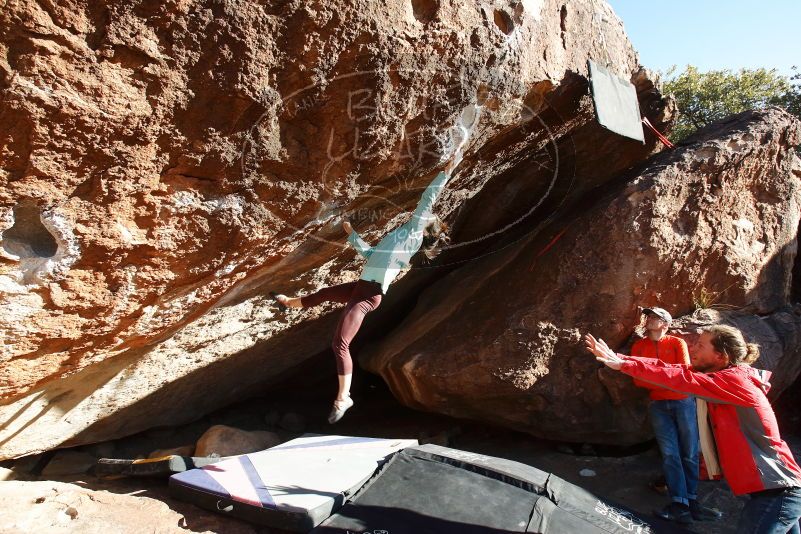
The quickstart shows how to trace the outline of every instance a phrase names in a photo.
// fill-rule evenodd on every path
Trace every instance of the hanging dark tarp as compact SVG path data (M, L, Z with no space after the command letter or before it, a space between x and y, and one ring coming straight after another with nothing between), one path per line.
M610 72L604 67L589 59L590 84L595 110L599 123L604 127L618 134L644 143L644 135L641 120L641 116L635 87L630 82Z

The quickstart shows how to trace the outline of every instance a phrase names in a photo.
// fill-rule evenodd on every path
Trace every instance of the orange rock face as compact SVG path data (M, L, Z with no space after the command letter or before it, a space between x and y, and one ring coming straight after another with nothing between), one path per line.
M619 180L589 194L578 207L498 252L461 266L428 287L404 322L361 354L362 366L383 376L397 398L410 407L506 425L544 438L576 442L637 443L651 436L640 394L622 374L603 372L580 340L586 331L603 338L614 348L621 347L641 320L638 306L664 306L677 318L702 305L741 312L724 320L741 327L750 340L763 345L766 354L757 365L775 371L776 394L801 372L801 318L789 306L800 297L791 292L801 205L801 165L794 149L801 141L801 123L787 112L774 107L765 111L744 113L704 129L671 152L664 152L623 174Z
M587 59L600 60L619 76L636 81L642 112L661 128L670 121L670 110L639 63L620 22L604 2L529 0L504 7L436 1L330 2L317 5L195 1L161 1L51 4L22 0L8 4L0 14L0 307L3 344L0 368L0 458L13 457L64 445L99 441L157 425L188 421L217 406L262 391L284 373L328 347L333 319L326 308L276 315L267 291L304 291L358 277L360 262L343 245L342 218L349 215L365 238L373 240L403 220L428 181L451 155L458 132L455 121L466 106L478 104L485 109L466 149L466 156L436 211L453 222L463 218L458 211L481 192L496 197L496 209L460 225L465 239L515 225L553 181L555 154L566 151L571 179L559 179L550 198L600 185L656 150L652 137L646 145L618 138L595 125L587 89ZM484 243L461 249L468 260L480 254ZM600 155L615 147L611 161Z

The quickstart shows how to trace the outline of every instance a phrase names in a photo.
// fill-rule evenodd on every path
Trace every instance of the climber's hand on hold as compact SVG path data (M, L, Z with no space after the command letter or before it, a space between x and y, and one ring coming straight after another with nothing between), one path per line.
M348 235L352 233L354 231L350 222L346 220L342 224L343 228Z

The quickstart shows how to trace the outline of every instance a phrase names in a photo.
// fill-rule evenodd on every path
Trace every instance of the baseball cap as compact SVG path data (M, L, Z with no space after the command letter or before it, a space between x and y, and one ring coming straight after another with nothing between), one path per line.
M658 307L652 307L650 308L643 308L642 311L643 314L653 314L657 316L661 319L667 322L672 322L672 317L669 312L662 308Z

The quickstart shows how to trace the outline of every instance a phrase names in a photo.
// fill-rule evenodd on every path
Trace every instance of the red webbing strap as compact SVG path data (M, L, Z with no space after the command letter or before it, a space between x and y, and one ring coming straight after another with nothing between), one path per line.
M666 147L672 149L676 146L666 138L663 134L658 131L646 117L642 117L642 123L646 125L656 136Z

